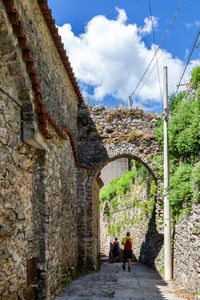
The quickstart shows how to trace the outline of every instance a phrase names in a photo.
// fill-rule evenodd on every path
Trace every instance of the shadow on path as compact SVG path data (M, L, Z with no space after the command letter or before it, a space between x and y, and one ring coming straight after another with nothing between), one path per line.
M157 272L157 271L151 269L146 266L139 263L133 263L132 265L131 272L123 271L120 263L103 263L100 271L80 277L65 288L64 288L62 297L57 297L56 300L107 300L111 299L120 300L178 300L186 299L181 296L177 296L178 287L176 286L174 281L165 282Z
M140 250L139 262L145 264L154 269L156 268L156 264L155 262L162 248L164 241L164 235L159 233L157 230L156 223L156 201L153 208L151 217L148 224L148 229L145 235L145 240L142 244ZM159 261L159 265L161 265L162 267L163 261Z

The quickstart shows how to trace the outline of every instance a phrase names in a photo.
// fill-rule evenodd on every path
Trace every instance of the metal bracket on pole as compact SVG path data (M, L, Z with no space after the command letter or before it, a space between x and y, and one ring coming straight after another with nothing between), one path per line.
M168 109L164 109L163 118L164 121L168 121L169 117L169 113Z
M163 194L164 198L166 195L166 197L170 194L168 192L170 188L168 187L164 187L163 190L164 190Z

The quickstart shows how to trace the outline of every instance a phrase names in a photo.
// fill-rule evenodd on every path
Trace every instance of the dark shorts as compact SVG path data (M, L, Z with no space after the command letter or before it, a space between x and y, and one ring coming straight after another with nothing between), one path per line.
M113 250L113 255L114 257L118 257L119 255L119 250Z
M123 253L124 260L131 259L132 259L132 250L124 250Z

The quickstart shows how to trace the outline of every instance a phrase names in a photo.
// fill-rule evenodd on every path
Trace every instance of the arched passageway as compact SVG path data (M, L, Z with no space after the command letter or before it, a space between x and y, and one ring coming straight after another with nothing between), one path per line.
M145 166L151 175L157 186L157 190L155 200L152 208L151 215L146 222L147 227L143 233L144 238L141 246L139 252L140 261L147 263L152 266L155 266L155 261L161 248L163 241L161 226L159 226L159 221L162 222L161 219L162 211L160 205L162 201L160 197L161 187L162 189L162 183L156 175L151 165L144 159L135 155L134 149L130 150L130 148L123 147L123 150L120 151L117 149L110 153L109 158L96 163L91 170L87 177L85 184L86 184L85 195L85 204L82 208L82 215L86 216L82 220L81 225L79 228L79 232L82 239L81 246L82 244L82 257L79 253L81 264L93 268L97 267L100 254L100 221L99 198L99 189L103 186L100 178L101 170L110 162L124 157L139 162ZM156 225L155 218L157 214L157 223ZM85 226L82 226L84 222ZM81 230L84 229L84 232Z
M78 221L79 243L79 259L80 265L87 265L97 266L100 252L100 246L99 242L100 238L99 229L99 188L101 187L100 174L103 167L110 162L123 157L136 160L144 165L152 176L158 187L156 198L158 208L161 202L160 193L162 185L162 181L158 178L157 173L152 162L155 155L160 154L160 148L154 137L154 131L159 117L153 114L147 114L138 110L128 110L124 109L116 110L112 110L106 109L102 106L95 107L91 110L83 104L79 109L78 122L79 127L78 148L79 159L81 163L90 166L90 171L79 170L78 175L79 188L78 195L79 208ZM156 207L155 211L160 218L161 211Z

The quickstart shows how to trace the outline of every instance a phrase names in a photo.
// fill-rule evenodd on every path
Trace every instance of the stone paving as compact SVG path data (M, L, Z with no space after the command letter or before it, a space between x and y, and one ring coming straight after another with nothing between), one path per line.
M152 270L145 266L138 263L133 263L132 265L131 272L123 271L121 263L115 263L111 264L107 263L103 263L100 271L80 277L74 281L63 290L63 295L54 300L106 300L110 299L121 300L164 300L162 299L172 300L195 299L183 291L173 280L168 282L164 281L160 275L156 271Z

